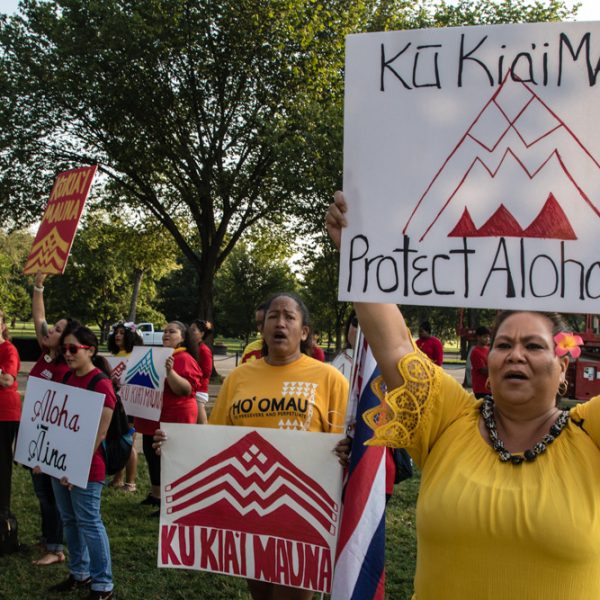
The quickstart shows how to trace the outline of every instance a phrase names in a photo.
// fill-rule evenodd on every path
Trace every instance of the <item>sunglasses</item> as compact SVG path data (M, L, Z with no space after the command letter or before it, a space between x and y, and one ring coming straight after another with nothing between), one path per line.
M65 354L68 352L73 355L77 353L79 349L88 349L92 347L88 345L66 344L68 345L62 345L61 348L62 353Z

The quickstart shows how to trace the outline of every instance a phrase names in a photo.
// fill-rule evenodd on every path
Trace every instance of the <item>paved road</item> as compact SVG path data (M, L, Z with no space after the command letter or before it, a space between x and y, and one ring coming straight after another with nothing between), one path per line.
M237 358L235 354L228 356L215 356L214 361L215 367L217 371L222 377L226 377L236 366ZM32 362L22 362L18 377L18 384L20 393L24 395L27 377L34 363ZM459 365L450 364L444 366L445 370L454 377L462 384L464 376L464 367ZM212 402L216 397L220 386L217 384L211 384L209 387L209 394Z

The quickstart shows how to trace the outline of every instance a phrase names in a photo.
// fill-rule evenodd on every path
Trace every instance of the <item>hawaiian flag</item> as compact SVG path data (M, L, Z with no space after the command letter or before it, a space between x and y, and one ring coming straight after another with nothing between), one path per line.
M331 596L331 600L383 600L385 581L385 520L386 448L363 445L365 441L372 437L372 432L362 418L363 412L380 404L383 391L383 382L371 351L359 337L351 380L349 412L354 422L354 431L348 475L344 491L343 508Z

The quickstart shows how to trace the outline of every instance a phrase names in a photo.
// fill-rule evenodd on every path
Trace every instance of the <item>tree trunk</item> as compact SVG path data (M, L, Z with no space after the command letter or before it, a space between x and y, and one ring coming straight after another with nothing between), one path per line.
M197 309L196 313L200 319L212 321L214 330L218 331L218 325L214 325L213 312L214 305L213 302L213 286L214 272L209 275L206 270L198 270L198 288ZM215 362L213 359L213 367L211 375L211 379L220 376L216 368Z
M199 318L213 322L214 321L213 286L214 273L211 274L207 273L207 269L202 271L198 271L198 286L197 309L196 313ZM214 327L218 330L218 324Z
M128 318L128 322L135 322L136 318L137 304L141 287L143 276L143 270L136 268L134 271L134 282L133 289L129 311Z

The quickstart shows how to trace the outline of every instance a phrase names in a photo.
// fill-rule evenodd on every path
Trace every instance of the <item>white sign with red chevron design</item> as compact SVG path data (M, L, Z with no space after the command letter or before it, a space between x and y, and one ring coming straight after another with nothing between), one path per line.
M162 446L161 472L162 496L158 558L158 566L210 571L328 593L332 580L341 504L342 471L333 450L341 435L274 429L161 423L169 439Z
M447 28L352 35L347 38L344 167L344 190L349 207L347 228L343 232L339 298L430 305L596 312L600 289L600 122L597 115L600 98L600 23L576 22Z
M166 376L166 361L174 353L172 348L136 346L128 357L125 370L121 376L120 395L127 415L158 421L162 410L162 402Z

